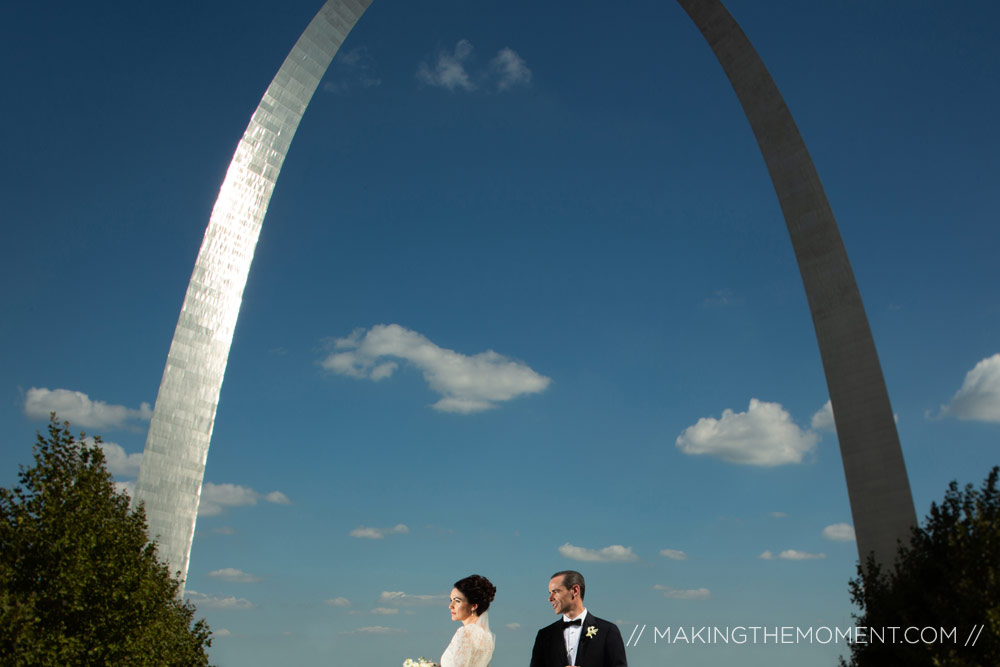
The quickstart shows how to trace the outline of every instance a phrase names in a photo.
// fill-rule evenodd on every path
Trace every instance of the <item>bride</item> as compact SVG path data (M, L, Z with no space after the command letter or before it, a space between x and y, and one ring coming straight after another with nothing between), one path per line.
M455 583L450 595L449 607L452 619L461 623L440 660L441 667L488 667L494 650L495 637L490 631L487 611L496 594L496 589L490 581L484 577L474 574Z

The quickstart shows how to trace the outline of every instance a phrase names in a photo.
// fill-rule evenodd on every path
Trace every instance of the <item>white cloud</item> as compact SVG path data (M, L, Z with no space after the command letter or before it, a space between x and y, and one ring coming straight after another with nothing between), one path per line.
M668 549L662 549L659 554L673 560L686 560L688 557L686 553L682 550Z
M347 607L351 605L351 603L349 599L345 597L336 597L326 600L325 603L326 605L338 607Z
M378 598L378 602L399 605L416 605L435 604L443 602L448 599L448 595L414 595L399 591L383 591Z
M492 90L502 93L521 86L528 86L532 79L532 72L522 57L510 47L501 48L490 62L488 68L474 67L473 46L469 40L460 39L452 52L440 51L434 63L420 62L416 73L417 79L428 85L453 91L457 89L469 92L481 89Z
M676 589L671 587L659 585L655 585L653 589L664 591L664 597L673 599L692 600L708 599L710 596L710 590L706 588L690 589Z
M138 475L140 465L142 458L142 452L127 454L121 446L112 442L105 442L95 443L94 438L86 437L85 441L87 445L99 444L105 456L107 469L112 475L119 476L134 477Z
M216 516L222 513L226 507L255 506L260 499L277 504L290 504L286 495L278 491L262 494L249 487L233 484L214 484L209 481L203 484L198 514L199 517Z
M545 391L551 380L539 374L523 363L514 361L491 350L469 356L438 346L420 334L396 324L374 326L366 332L362 329L355 330L350 336L334 341L335 351L320 362L323 368L338 374L378 381L390 377L397 367L397 363L385 361L387 357L403 359L420 369L429 386L443 397L432 407L440 411L467 414L493 408L498 403L523 395Z
M844 523L837 523L825 527L822 532L822 536L826 539L839 542L850 542L856 540L854 528L850 524Z
M109 442L96 443L94 439L88 436L82 441L89 446L98 445L104 454L108 471L115 476L135 477L138 473L142 457L141 453L127 454L121 446L115 443ZM135 480L114 481L115 490L120 493L124 492L130 499L134 497Z
M825 559L826 555L823 553L811 553L803 551L791 549L787 549L778 554L778 558L788 560L804 560Z
M381 539L385 536L383 532L375 528L369 528L362 526L350 531L349 536L361 539Z
M224 569L215 570L208 572L206 576L230 582L249 583L261 582L261 578L242 571L235 568L222 568Z
M213 638L218 637L227 637L231 635L231 632L227 629L221 628L217 630L212 630L212 634Z
M215 484L207 482L203 484L198 513L199 517L218 516L228 507L253 506L260 500L275 504L288 505L292 503L287 495L278 490L263 494L258 492L249 487L232 484ZM120 445L110 442L98 443L105 455L107 468L114 476L137 477L141 465L142 453L127 454ZM135 480L115 481L116 491L127 493L130 498L134 497ZM236 533L231 527L213 528L212 532L231 535ZM93 438L87 437L84 442L92 446L96 444Z
M213 596L202 594L192 590L185 590L185 597L193 603L198 609L243 610L255 607L251 602L243 598L239 598L232 596Z
M786 549L775 556L770 550L766 550L757 557L766 560L771 560L776 558L786 560L803 560L826 559L825 553L811 553L803 551L791 549Z
M979 361L966 375L963 384L948 404L941 406L939 416L953 416L961 420L992 422L1000 422L1000 353Z
M558 552L565 557L575 560L586 562L632 562L638 560L638 556L634 554L631 547L625 547L621 545L611 545L598 550L574 546L568 542L559 547Z
M396 615L400 612L398 608L376 607L371 610L371 614L384 615Z
M453 53L439 52L436 63L432 66L424 62L420 63L417 72L417 78L428 85L445 88L451 90L458 88L468 91L476 90L476 86L471 80L464 63L469 57L473 50L472 44L467 40L463 39L457 43Z
M263 499L268 502L275 504L290 505L291 503L290 499L283 493L279 491L274 491L264 495Z
M514 622L515 623L509 623L505 625L506 628L510 630L517 630L522 626L518 623Z
M33 419L48 419L51 412L55 412L60 420L70 421L71 425L83 428L116 429L124 427L129 420L137 420L148 421L152 415L151 405L143 402L137 410L118 405L113 405L100 401L91 400L88 395L82 392L62 389L33 388L27 391L24 409L26 416Z
M497 88L501 92L520 85L528 85L532 78L532 73L522 58L514 50L504 46L491 61L491 67L498 77Z
M805 455L813 452L819 437L814 432L800 429L780 404L751 399L747 412L736 413L729 409L723 411L721 419L709 417L699 419L696 424L687 428L676 440L677 448L689 455L709 455L731 463L761 466L774 466L792 463L801 463Z
M411 531L406 525L401 523L387 529L361 526L350 531L349 536L361 539L383 539L386 535L393 534L407 534Z
M342 632L339 634L366 634L383 635L405 633L406 631L402 629L383 626L367 626L351 631Z
M811 423L811 427L815 430L823 430L832 432L836 431L834 418L831 401L827 400L823 407L812 416Z

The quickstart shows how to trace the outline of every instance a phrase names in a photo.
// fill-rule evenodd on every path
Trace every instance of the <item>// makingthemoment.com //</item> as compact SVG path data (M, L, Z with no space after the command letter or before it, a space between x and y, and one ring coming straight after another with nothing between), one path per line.
M974 646L983 629L984 625L973 625L969 632L960 632L958 627L921 627L889 626L879 627L849 626L845 627L815 626L806 627L792 626L668 626L661 628L644 624L636 624L625 645L636 647L641 643L678 645L719 644L751 645L764 644L866 644L920 644L949 643L970 647Z

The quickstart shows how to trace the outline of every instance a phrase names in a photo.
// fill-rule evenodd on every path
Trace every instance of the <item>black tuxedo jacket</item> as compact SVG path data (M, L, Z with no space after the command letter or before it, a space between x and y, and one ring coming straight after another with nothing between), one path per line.
M627 667L624 643L619 630L615 624L596 617L588 611L582 626L575 664L581 667ZM530 667L565 667L570 664L566 650L561 617L557 622L538 631L532 653ZM593 636L588 637L588 631L591 627L597 630L589 632Z

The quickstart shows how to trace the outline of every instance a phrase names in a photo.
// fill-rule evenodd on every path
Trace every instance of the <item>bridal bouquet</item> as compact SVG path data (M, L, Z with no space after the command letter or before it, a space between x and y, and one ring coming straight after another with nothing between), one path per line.
M430 661L423 657L417 659L407 658L403 663L403 667L439 667L435 662Z

